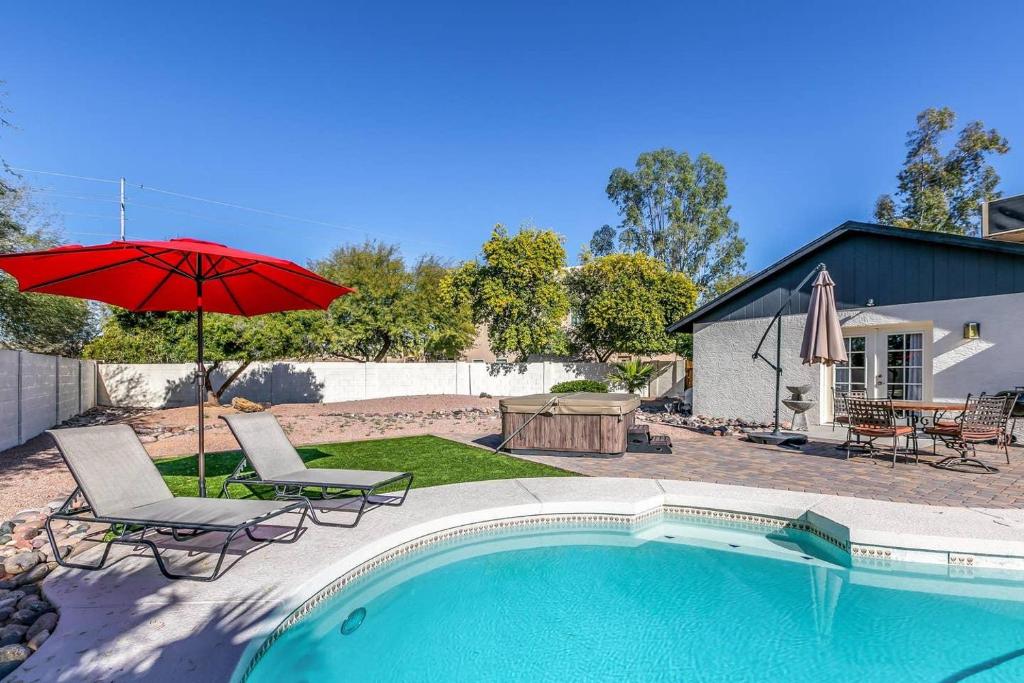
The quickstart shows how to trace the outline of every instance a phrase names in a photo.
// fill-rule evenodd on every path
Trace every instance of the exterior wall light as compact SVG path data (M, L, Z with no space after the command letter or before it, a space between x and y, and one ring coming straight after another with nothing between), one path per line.
M875 306L875 302L873 298L870 298L866 301L865 306L868 307L873 307Z
M963 329L963 338L968 340L980 338L980 322L965 322Z

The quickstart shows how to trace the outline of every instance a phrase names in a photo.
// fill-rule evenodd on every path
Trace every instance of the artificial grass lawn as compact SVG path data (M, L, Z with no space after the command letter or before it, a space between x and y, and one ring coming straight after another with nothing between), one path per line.
M307 467L414 472L414 488L454 483L511 478L578 476L574 473L432 436L416 436L399 438L317 445L297 448ZM156 465L175 496L198 496L197 459L195 455L155 461ZM225 479L239 462L241 455L239 451L206 454L207 487L209 496L217 496ZM242 497L250 494L244 487L235 485L230 491L232 497Z

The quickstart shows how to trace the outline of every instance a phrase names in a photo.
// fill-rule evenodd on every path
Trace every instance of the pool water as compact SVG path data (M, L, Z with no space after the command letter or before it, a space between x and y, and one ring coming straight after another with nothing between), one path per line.
M431 550L392 564L350 585L282 634L253 669L248 682L409 681L943 681L1024 681L1024 579L1011 574L965 579L949 578L947 567L909 566L897 571L849 568L845 554L804 532L725 528L704 523L671 521L634 533L604 530L557 530L481 537Z

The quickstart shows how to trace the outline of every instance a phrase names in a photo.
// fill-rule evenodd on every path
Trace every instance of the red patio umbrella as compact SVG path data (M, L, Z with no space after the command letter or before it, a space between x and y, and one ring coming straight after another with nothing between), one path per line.
M196 379L199 435L198 454L200 496L206 496L203 399L205 368L203 361L203 312L214 312L248 316L292 310L326 309L334 299L354 290L334 283L290 261L234 249L212 242L184 238L165 241L119 241L93 246L69 245L43 251L0 255L0 268L17 278L21 291L54 294L101 301L133 311L173 311L196 312L198 349Z

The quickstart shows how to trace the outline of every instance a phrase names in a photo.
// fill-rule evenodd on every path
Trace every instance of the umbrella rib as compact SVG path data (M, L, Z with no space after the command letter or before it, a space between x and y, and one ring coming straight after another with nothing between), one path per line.
M297 271L269 262L258 262L262 265L281 270L290 274L320 283L326 283L345 288L346 289L351 289L342 285L338 285L319 275L302 270Z
M175 250L166 250L162 252L151 254L140 247L140 249L150 258L154 259L156 263L145 262L149 265L169 269L174 273L191 280L195 280L197 276L194 268L192 274L180 267L182 262L191 265L188 261L189 252L185 253L183 259L177 264L172 266L169 262L159 257L165 254L170 253Z
M167 282L172 276L177 273L173 270L169 270L159 282L145 297L135 308L134 310L140 310L146 305ZM178 264L179 265L188 258L188 254L184 254Z
M239 301L231 289L228 285L228 282L225 278L221 283L227 293L232 301L235 305L241 315L245 316L247 315L244 309Z
M114 268L138 262L156 267L160 267L155 264L147 263L146 259L152 256L148 254L146 255L137 257L111 264L107 264L76 273L33 285L22 290L28 292L36 291L43 288L52 286Z
M276 281L257 271L252 271L252 274L257 276L274 285L295 297L304 301L317 309L324 309L320 305L295 291L279 282Z

